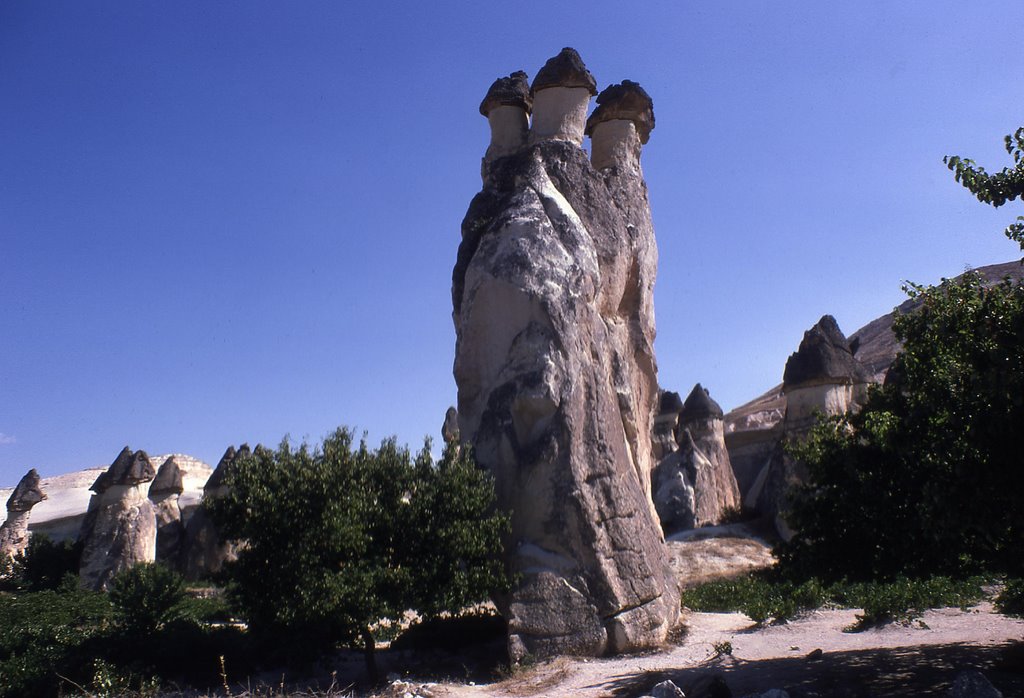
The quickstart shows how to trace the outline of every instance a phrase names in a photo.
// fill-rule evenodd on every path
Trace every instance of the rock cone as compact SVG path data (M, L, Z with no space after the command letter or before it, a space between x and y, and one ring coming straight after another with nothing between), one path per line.
M220 571L225 563L236 558L237 545L223 541L215 523L210 516L207 505L209 501L227 493L227 486L224 482L236 459L250 456L251 452L247 444L243 444L237 451L232 445L228 447L204 488L203 501L187 523L182 547L181 570L186 579L195 580L206 578Z

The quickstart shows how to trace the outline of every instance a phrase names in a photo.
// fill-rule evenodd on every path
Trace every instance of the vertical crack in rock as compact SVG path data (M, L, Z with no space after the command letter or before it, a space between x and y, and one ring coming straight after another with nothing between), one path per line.
M563 654L592 655L651 647L663 641L678 616L679 595L651 498L652 430L658 392L653 344L655 333L653 293L658 257L639 153L654 124L651 100L636 83L624 82L597 100L606 107L592 137L600 140L600 162L592 162L582 148L588 104L596 89L577 52L565 49L540 72L525 100L522 73L498 80L480 108L491 124L492 140L482 163L483 189L469 205L453 275L453 318L457 334L454 372L458 388L458 431L462 440L472 444L478 463L493 472L500 507L512 513L512 530L506 542L507 563L520 582L499 604L508 620L511 657ZM533 110L528 134L520 129Z

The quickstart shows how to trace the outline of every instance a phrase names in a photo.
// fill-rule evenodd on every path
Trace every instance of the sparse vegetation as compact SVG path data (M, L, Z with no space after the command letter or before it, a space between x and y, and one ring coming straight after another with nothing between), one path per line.
M825 606L864 609L858 617L860 628L891 621L908 622L930 608L954 606L961 607L972 605L982 598L983 577L976 577L962 581L941 577L919 580L900 579L890 582L841 582L825 585L815 578L798 583L781 578L776 571L752 574L734 579L711 582L683 592L683 605L693 610L715 612L743 612L758 625L789 620L802 613Z

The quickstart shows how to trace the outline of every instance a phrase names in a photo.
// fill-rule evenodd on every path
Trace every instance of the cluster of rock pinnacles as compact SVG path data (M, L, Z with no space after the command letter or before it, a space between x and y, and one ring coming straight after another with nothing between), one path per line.
M225 562L234 558L237 546L222 539L210 518L206 503L228 492L224 481L235 459L251 455L249 447L243 444L238 450L230 446L204 486L203 499L186 524L178 500L184 489L183 474L174 456L167 457L157 470L145 451L125 447L106 470L91 485L92 496L78 534L78 540L82 547L79 574L82 587L94 590L107 589L116 573L142 562L161 562L179 571L189 580L198 580L220 571ZM28 521L30 508L47 497L41 488L39 474L33 469L23 477L8 501L8 517L0 527L0 553L13 557L24 552L28 542Z
M597 93L596 82L574 49L566 48L544 65L530 86L523 71L495 81L479 108L491 126L491 139L482 163L483 185L464 218L452 289L458 409L449 408L441 431L446 442L471 445L478 464L493 473L499 507L512 513L512 526L505 542L505 562L517 581L512 591L495 600L508 623L510 657L601 654L650 648L664 641L679 615L679 591L664 535L717 523L744 504L774 518L784 536L785 489L804 476L777 442L806 434L816 410L832 414L858 408L871 379L830 315L809 331L786 367L783 389L788 401L782 428L772 432L773 443L757 452L764 460L743 502L729 453L722 409L699 383L685 399L658 386L653 345L655 333L653 294L658 255L639 155L655 124L652 100L637 83L625 80ZM145 452L125 448L90 488L94 493L80 531L82 586L105 589L117 572L139 562L162 561L194 580L218 572L237 550L220 536L204 504L226 493L225 479L235 460L251 453L246 445L228 449L204 487L203 501L185 525L177 500L183 491L183 475L173 455L156 469ZM45 497L34 469L23 478L8 502L8 517L0 529L0 553L20 553L28 542L28 511ZM587 117L590 99L597 94L597 108ZM581 147L589 135L591 156Z

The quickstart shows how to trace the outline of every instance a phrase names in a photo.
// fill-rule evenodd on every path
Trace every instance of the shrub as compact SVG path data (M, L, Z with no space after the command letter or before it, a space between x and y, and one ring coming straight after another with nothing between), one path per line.
M95 641L103 636L112 621L112 608L105 594L78 590L72 586L56 591L33 592L0 597L0 694L8 698L37 697L55 694L63 676L82 685L88 684L92 676L93 663L97 655Z
M183 578L179 574L160 564L154 563L139 563L121 572L114 578L109 597L114 609L115 618L123 631L130 636L146 638L173 621L184 617L186 597Z
M77 576L82 545L71 541L55 542L45 535L33 534L30 538L26 550L14 559L14 572L21 587L31 591L55 590L60 586L67 575Z
M997 610L1001 613L1020 617L1024 617L1024 579L1017 578L1007 580L1003 589L998 596L995 603Z
M984 578L976 577L962 581L941 577L919 580L898 579L892 582L862 582L850 584L845 581L826 586L814 577L799 584L771 573L757 573L734 579L711 582L683 592L683 604L692 610L718 612L740 611L760 625L768 621L778 622L787 620L801 613L827 605L864 609L858 616L858 628L893 621L907 622L921 615L925 609L952 606L964 607L981 600Z

